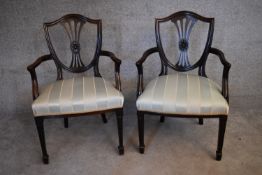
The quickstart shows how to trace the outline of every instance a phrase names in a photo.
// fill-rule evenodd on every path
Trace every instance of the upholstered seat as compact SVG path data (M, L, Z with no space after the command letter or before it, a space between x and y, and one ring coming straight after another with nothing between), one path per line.
M136 63L138 74L137 97L137 113L138 121L139 149L140 153L144 153L145 146L144 141L144 114L148 114L160 116L160 122L164 122L166 117L176 117L199 118L199 124L203 124L203 118L219 118L219 130L216 157L216 160L221 160L225 129L228 116L229 107L228 103L229 99L228 80L228 76L231 65L225 58L223 52L218 49L211 47L212 43L214 28L214 18L208 18L189 11L180 11L163 18L155 18L155 25L156 46L145 51L142 57ZM143 64L150 55L155 53L159 54L161 66L161 70L158 77L151 81L144 89L143 76L144 78L143 68ZM223 66L222 83L222 89L217 84L207 77L205 69L207 59L210 53L218 57ZM198 70L198 74L194 75L188 74L190 70ZM169 69L173 70L177 73L168 75ZM161 38L164 34L172 33L167 37ZM177 32L176 38L173 33L172 28ZM201 37L206 32L207 39ZM197 48L202 45L203 47L198 52ZM201 56L198 60L199 53L202 52ZM193 27L197 25L202 27L200 31L200 27ZM204 47L202 40L206 42ZM167 27L172 25L176 27ZM190 36L194 34L195 38Z
M42 152L42 159L45 164L49 163L49 157L46 148L44 126L44 120L48 118L64 118L64 127L68 129L68 118L78 116L86 116L95 114L99 114L102 118L103 122L107 124L106 112L116 112L119 144L118 149L120 155L124 155L123 136L123 104L124 98L121 92L120 70L121 60L116 57L114 53L102 49L102 21L99 19L92 19L79 14L69 14L50 22L44 23L45 36L50 53L40 57L26 68L30 72L32 83L32 88L33 102L32 107L36 124ZM46 61L52 61L56 67L57 71L57 76L56 81L48 85L40 91L36 72L36 68ZM114 63L115 87L103 79L99 69L99 62L108 56ZM81 76L89 70L93 70L93 77ZM64 72L70 73L74 74L72 79L65 79ZM87 41L96 41L95 47ZM96 38L94 34L91 29L95 29ZM94 54L90 53L94 50Z
M34 115L37 116L60 115L65 114L83 113L92 112L111 109L118 108L122 108L123 104L124 98L121 92L114 88L114 86L109 82L99 77L79 77L70 79L57 81L49 85L45 88L40 93L39 97L33 102L32 107Z
M139 111L155 112L165 114L200 115L227 115L228 113L229 107L227 102L221 93L220 87L216 83L209 79L204 77L183 73L175 73L177 74L172 74L158 77L150 82L146 87L141 95L137 100L136 104Z

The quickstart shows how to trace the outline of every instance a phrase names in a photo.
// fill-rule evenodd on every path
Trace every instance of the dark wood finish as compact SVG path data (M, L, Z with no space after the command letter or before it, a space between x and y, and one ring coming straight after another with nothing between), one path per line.
M119 144L118 148L119 154L119 155L123 155L124 153L123 138L123 109L118 110L116 111L117 123L118 128Z
M64 16L57 20L51 22L45 23L44 24L45 37L51 54L55 62L60 69L64 69L71 72L75 73L79 73L84 72L90 69L90 68L94 68L94 74L97 76L101 76L99 72L98 65L98 59L100 55L102 44L102 21L99 19L91 19L81 15L77 14L69 14ZM59 25L58 24L63 26L70 40L70 47L72 54L72 58L71 63L69 67L62 63L56 53L50 38L49 31L50 28L54 26ZM87 23L92 24L97 26L97 35L96 50L93 59L89 65L84 65L83 61L81 59L80 51L80 47L81 47L79 42L81 29Z
M202 125L203 125L203 121L204 123L203 118L199 118L199 124Z
M165 120L165 117L166 116L162 115L160 117L160 121L162 124Z
M213 54L217 55L221 62L223 66L222 87L222 95L229 103L228 78L229 71L231 64L227 62L222 51L211 47L213 38L214 26L214 18L208 18L204 17L192 12L188 11L181 11L164 18L157 18L155 21L155 25L156 47L151 48L144 52L143 56L136 62L138 72L137 97L141 95L144 89L143 78L143 64L150 55L154 53L158 53L160 58L161 64L161 70L159 76L166 75L168 74L168 68L172 69L179 72L184 72L189 71L194 69L198 69L198 75L200 76L207 77L205 70L206 61L209 54ZM200 58L195 64L191 65L188 60L181 61L181 57L175 65L170 62L166 56L163 49L162 44L160 32L160 24L166 22L170 21L174 23L180 36L178 24L180 23L176 22L180 20L185 19L186 22L185 26L192 28L188 23L194 25L197 20L199 20L208 24L209 28L206 45ZM147 111L137 111L138 121L139 143L139 151L144 154L144 114L157 115L161 115L160 121L163 122L165 117L197 118L199 119L199 124L203 124L203 118L219 118L220 122L219 129L219 135L217 156L217 160L221 159L223 142L227 116L225 115L217 115L205 116L193 115L165 114ZM180 52L186 52L188 45L188 39L187 35L190 35L191 32L184 34L185 38L181 37L179 43L179 48ZM189 31L192 29L189 29L184 31ZM187 55L184 57L187 59Z
M39 118L35 118L35 121L37 129L40 142L42 151L42 159L44 164L48 164L49 162L49 157L47 153L45 140L44 127L44 119L40 117Z
M39 92L38 83L37 77L35 69L37 67L42 63L49 60L52 60L51 55L46 55L39 57L35 62L27 67L27 69L30 73L32 82L32 92L33 100L34 100L39 96Z
M113 112L117 111L118 110L123 108L112 108L112 109L97 111L85 113L69 114L60 115L44 116L38 116L43 118L46 119L50 119L55 118L57 119L62 118L64 119L65 117L70 118L79 117L93 115L100 115L100 117L102 113Z
M226 127L227 119L226 117L220 117L219 120L219 125L218 140L216 155L216 160L219 160L217 161L221 160L222 156L222 151L224 140L224 136Z
M105 114L103 113L101 114L102 120L105 124L106 123L108 122Z
M228 76L231 65L229 62L228 63L224 56L224 53L218 49L214 48L210 48L209 53L211 53L219 57L220 61L223 65L224 66L223 70L222 81L222 94L229 103L229 99L228 82Z
M214 25L214 18L208 18L204 17L192 12L186 11L181 11L164 18L157 18L155 21L155 29L156 41L159 54L161 59L162 67L166 69L168 67L174 70L182 72L192 70L198 67L199 67L203 66L206 60L208 55L208 51L211 46L213 37ZM206 43L205 48L199 61L194 64L195 65L190 65L187 60L185 64L180 64L180 57L178 63L174 65L169 61L164 52L162 45L161 37L160 32L160 24L166 22L170 21L174 23L178 31L180 38L179 46L179 50L184 52L187 53L187 51L189 39L190 32L189 33L185 33L186 36L180 36L180 33L184 32L182 31L179 31L178 27L178 22L179 20L181 24L183 24L182 19L186 19L185 30L183 31L190 31L197 20L204 22L209 24L208 38ZM205 75L205 71L204 66L200 73L204 76ZM193 25L189 25L190 21L192 21L191 24L193 24ZM189 28L188 30L186 29Z
M37 80L36 68L42 63L50 60L54 61L55 65L57 69L57 80L63 80L63 71L67 71L73 73L81 73L90 70L92 67L95 77L101 77L99 70L99 60L101 56L109 57L115 64L115 88L121 91L120 70L121 61L112 52L108 51L102 50L102 21L99 19L91 19L81 15L77 14L69 14L64 16L59 19L52 22L44 23L43 28L44 26L45 36L50 53L50 54L39 57L36 61L27 67L27 69L30 73L32 82L32 91L33 101L39 96L38 78ZM43 156L43 163L48 163L49 162L45 144L44 129L43 123L44 119L55 118L64 118L64 127L67 128L68 126L68 118L73 117L91 115L97 114L101 115L103 122L106 123L107 121L105 114L105 112L116 112L117 116L118 126L119 141L120 143L118 148L120 154L124 154L123 137L123 129L122 122L123 108L116 108L114 109L104 110L100 111L85 113L77 114L49 116L43 116L35 117L38 133L40 140ZM55 51L49 35L49 28L50 28L56 25L62 25L64 29L70 40L70 49L72 53L72 58L70 66L67 66L61 62ZM93 24L97 26L97 35L96 48L93 59L91 61L88 65L84 64L81 58L80 51L80 45L79 41L81 29L85 23Z
M144 143L144 113L139 111L137 112L138 120L138 125L139 141L139 151L140 153L144 153L145 144Z
M69 127L68 120L68 118L66 117L64 117L64 127L67 128Z

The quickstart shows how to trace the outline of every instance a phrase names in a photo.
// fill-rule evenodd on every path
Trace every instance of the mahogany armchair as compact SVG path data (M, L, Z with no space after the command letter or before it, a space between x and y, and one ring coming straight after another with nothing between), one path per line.
M144 114L160 115L160 122L164 122L165 117L199 118L199 124L203 124L203 118L219 118L219 127L217 148L216 155L216 160L221 160L222 156L222 149L224 140L224 136L229 109L229 105L228 76L231 65L226 60L222 51L212 47L212 43L214 27L214 18L207 18L189 11L181 11L164 18L159 18L155 20L155 28L156 44L157 46L146 51L141 58L136 63L138 72L137 101L136 102L138 119L139 149L140 153L144 153L145 146L144 141ZM191 48L191 35L193 28L198 21L208 26L206 38L200 59L194 60L192 62L192 57L197 57L194 55L189 56L189 51ZM161 31L161 25L169 22L177 33L177 41L175 46L177 50L177 61L173 62L167 56L162 44ZM158 77L149 82L145 88L143 84L143 64L149 55L158 53L161 61L161 71ZM223 66L222 85L222 89L213 81L207 77L205 69L207 59L210 53L217 56ZM194 75L187 72L198 68L198 75ZM176 72L172 74L168 74L168 68Z
M32 108L41 146L43 158L42 159L45 164L49 163L49 159L46 147L44 129L44 119L58 118L60 117L64 118L64 126L68 128L68 118L70 117L100 114L105 124L107 121L105 114L107 112L112 111L116 113L118 130L119 142L118 150L120 155L124 154L122 117L123 115L123 106L124 98L121 92L120 74L119 76L121 61L111 52L102 50L102 21L99 19L91 19L78 14L68 14L55 21L47 23L44 23L45 36L50 53L39 58L32 64L27 67L27 70L31 73L33 101ZM40 91L38 86L38 82L36 72L36 68L42 63L48 61L54 61L57 71L57 80L51 83ZM95 35L96 41L94 54L90 62L84 60L81 53L86 50L82 46L86 45L86 41L83 41L81 37L86 24L93 26L96 31ZM115 87L108 81L103 78L102 77L99 71L99 60L102 55L108 57L115 63ZM60 27L61 30L69 44L66 48L69 54L64 54L62 58L57 52L60 45L66 43L59 43L55 46L55 37L51 37L50 32L54 27ZM63 75L63 71L79 75L77 77L64 79ZM83 73L93 68L94 76L85 76Z

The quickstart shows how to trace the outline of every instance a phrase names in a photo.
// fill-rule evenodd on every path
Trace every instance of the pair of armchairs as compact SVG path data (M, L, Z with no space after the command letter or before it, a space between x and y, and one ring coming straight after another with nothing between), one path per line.
M160 116L160 121L164 122L165 117L174 117L195 118L199 118L199 124L203 124L203 118L219 118L219 129L216 159L221 161L223 143L229 107L228 102L229 98L228 93L228 73L231 65L226 61L223 53L219 50L211 47L214 27L214 19L204 17L192 12L186 11L181 11L164 18L156 19L155 26L156 42L157 46L146 51L141 58L136 63L138 71L137 102L136 100L138 121L139 145L139 149L140 153L144 153L144 114L151 114ZM123 108L124 98L121 92L120 69L121 61L112 53L108 51L102 50L102 24L101 20L95 20L76 14L69 14L55 21L44 24L45 37L47 42L50 53L39 58L32 64L27 67L31 75L33 100L32 108L42 150L42 159L45 164L49 163L49 159L46 148L44 129L44 119L53 118L63 118L65 128L68 128L68 117L92 115L97 114L101 115L103 123L107 122L105 113L111 111L116 112L119 142L118 150L120 155L124 154L123 137ZM194 64L190 64L188 57L189 43L189 37L194 25L198 20L208 24L208 36L201 57ZM175 65L168 59L163 48L160 32L160 25L166 22L173 22L178 32L178 60ZM95 52L93 58L89 64L85 64L81 56L81 47L84 43L80 43L81 30L85 24L92 24L96 26L97 34ZM53 43L49 30L58 25L63 28L70 42L70 62L66 63L56 52L56 48ZM38 83L36 72L36 68L45 61L54 61L57 71L57 81L49 84L44 88L40 90ZM143 80L143 64L149 55L154 53L158 53L161 61L161 71L158 77L151 81L144 89ZM210 53L217 55L224 67L222 79L222 89L215 83L206 76L205 67L207 58ZM102 55L108 57L115 63L115 86L103 78L99 71L99 60ZM79 74L85 72L90 69L94 70L94 76L80 76L72 78L63 78L63 71ZM198 69L198 75L183 73L194 69ZM168 74L168 68L175 70L177 73Z

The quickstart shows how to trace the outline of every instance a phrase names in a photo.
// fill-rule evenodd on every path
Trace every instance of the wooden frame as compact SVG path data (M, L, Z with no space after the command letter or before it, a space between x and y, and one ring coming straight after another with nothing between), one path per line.
M99 72L99 67L98 67L100 56L105 56L110 58L115 64L115 85L117 90L121 91L120 70L121 61L111 52L102 50L102 22L100 19L96 20L88 18L78 14L70 14L64 16L57 20L49 23L44 23L45 35L50 52L50 54L39 57L36 61L27 67L27 69L30 73L32 82L32 91L33 101L39 96L38 79L37 81L36 69L39 65L46 61L53 60L56 66L57 70L57 80L63 80L63 70L68 71L74 73L81 73L93 68L95 78L96 77L101 77L101 74ZM96 50L93 59L89 65L84 65L81 59L78 47L79 47L78 43L80 34L81 26L78 32L68 31L66 32L72 32L70 36L76 35L77 40L71 41L72 59L70 67L68 67L61 62L57 56L50 40L48 28L58 24L63 25L68 22L73 20L73 24L76 25L80 22L80 26L87 22L93 24L97 26L97 37ZM45 140L44 127L44 119L53 118L64 118L64 124L65 128L68 128L68 118L73 117L86 115L101 114L102 119L105 124L107 121L105 114L107 112L116 112L118 130L119 142L118 150L120 155L124 155L123 136L123 108L117 108L104 111L91 112L87 113L65 115L55 116L39 116L35 117L35 121L40 141L42 152L43 158L43 163L48 164L49 162L49 157L47 153Z
M220 60L223 66L222 85L222 94L225 99L229 102L228 79L229 70L231 65L225 58L223 52L215 48L211 47L212 43L214 28L214 18L208 18L204 17L192 12L188 11L181 11L168 16L169 17L155 19L155 28L156 42L157 46L148 50L144 52L143 56L136 62L138 73L137 97L142 94L144 89L143 80L143 64L150 55L154 53L158 53L161 61L161 71L159 76L166 75L168 74L168 67L176 71L183 72L192 70L198 68L198 72L199 76L207 77L205 70L206 61L210 53L216 55ZM200 59L193 65L185 64L181 64L177 63L176 65L172 64L167 58L162 47L160 32L160 23L163 23L169 21L175 22L184 18L194 20L199 20L205 22L209 24L209 28L207 41L202 55ZM221 160L222 156L222 151L224 139L224 135L226 126L227 119L227 115L211 115L205 116L193 115L187 116L175 114L165 114L153 112L143 111L137 111L138 121L139 145L139 149L140 153L144 153L145 146L144 143L144 114L160 115L160 122L164 122L165 116L170 117L195 118L199 118L199 124L203 124L203 118L219 118L219 124L218 141L216 155L216 160Z

